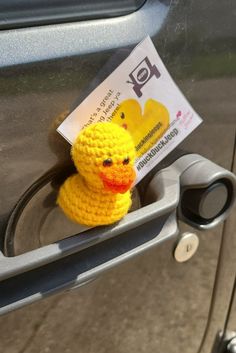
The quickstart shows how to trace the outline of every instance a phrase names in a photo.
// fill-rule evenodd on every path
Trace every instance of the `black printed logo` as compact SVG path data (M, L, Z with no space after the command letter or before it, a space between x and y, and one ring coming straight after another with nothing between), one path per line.
M144 85L154 76L156 76L156 78L160 78L160 73L155 65L152 65L148 57L145 57L129 75L129 78L132 80L126 82L129 83L133 84L133 88L137 96L140 97L142 96L142 91L141 91Z

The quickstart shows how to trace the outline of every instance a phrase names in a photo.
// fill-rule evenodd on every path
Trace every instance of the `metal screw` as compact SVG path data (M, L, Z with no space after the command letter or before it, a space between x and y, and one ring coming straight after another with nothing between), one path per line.
M194 233L188 232L186 232L182 234L174 251L174 256L176 261L179 262L184 262L189 260L196 252L198 248L199 244L199 240L198 236Z

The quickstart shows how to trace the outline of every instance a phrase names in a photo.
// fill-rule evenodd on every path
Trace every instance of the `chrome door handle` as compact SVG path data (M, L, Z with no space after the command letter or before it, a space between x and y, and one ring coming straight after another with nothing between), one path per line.
M177 215L183 220L200 229L205 229L213 227L226 218L235 201L236 187L236 179L233 174L198 155L189 154L178 159L170 166L157 173L148 186L146 197L147 205L129 214L117 224L107 227L98 227L55 243L17 256L7 257L0 253L0 313L9 311L60 290L86 283L103 272L178 234ZM206 220L202 217L197 217L196 211L186 212L186 203L192 190L206 189L216 182L226 185L227 199L224 206L215 216Z

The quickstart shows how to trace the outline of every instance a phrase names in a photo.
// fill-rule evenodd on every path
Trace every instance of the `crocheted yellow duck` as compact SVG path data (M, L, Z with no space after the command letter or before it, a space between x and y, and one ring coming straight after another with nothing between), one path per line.
M116 123L128 130L133 138L136 150L137 158L141 156L146 152L161 138L169 126L169 113L167 109L164 105L157 101L153 99L148 99L145 104L144 109L143 116L142 113L142 109L140 105L137 100L133 99L129 99L122 102L116 112L112 119L112 122Z
M123 128L111 122L103 122L89 125L81 131L72 147L71 152L72 158L79 174L75 174L69 177L60 188L57 202L66 215L73 221L89 226L108 225L120 220L128 211L131 205L131 198L130 189L135 179L134 163L135 159L135 150L133 141L129 133Z

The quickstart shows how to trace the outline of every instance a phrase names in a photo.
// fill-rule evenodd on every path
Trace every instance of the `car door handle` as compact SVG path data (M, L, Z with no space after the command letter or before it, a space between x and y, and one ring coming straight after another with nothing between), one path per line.
M199 155L189 154L181 157L168 167L160 171L154 176L147 189L145 200L145 206L129 214L118 223L108 227L98 227L55 243L25 253L17 256L9 257L0 252L0 313L6 312L61 290L86 283L107 270L177 235L178 231L177 219L179 218L197 228L202 229L208 229L214 227L226 218L234 204L236 191L236 178L233 174ZM212 195L225 201L212 203L219 204L219 207L207 213L207 206L211 207L211 202Z

